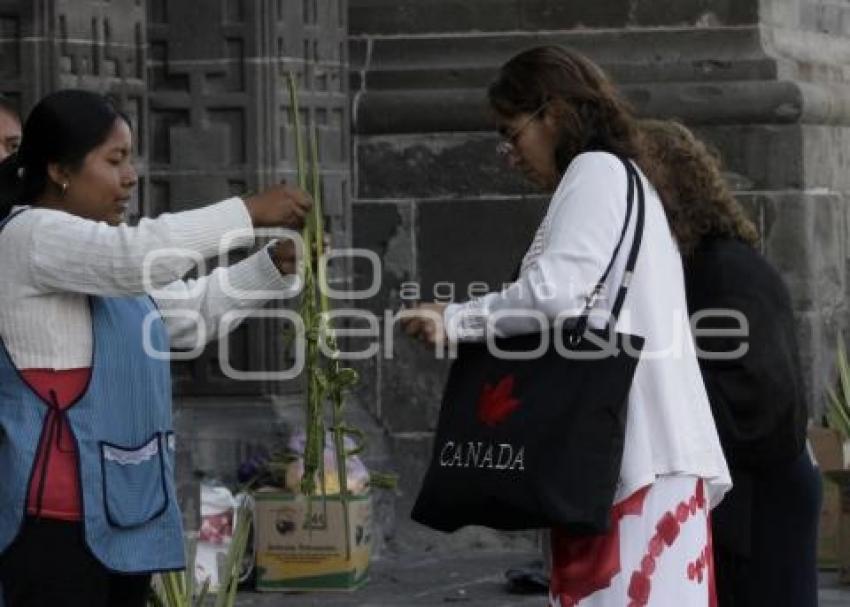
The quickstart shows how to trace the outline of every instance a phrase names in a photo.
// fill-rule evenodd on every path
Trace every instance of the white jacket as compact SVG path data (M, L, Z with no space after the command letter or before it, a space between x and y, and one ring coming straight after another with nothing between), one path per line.
M622 500L660 475L692 475L706 479L711 505L716 505L732 484L719 441L695 353L685 298L682 262L657 193L641 173L646 195L646 212L644 234L634 274L617 327L620 331L643 336L646 341L629 396L625 446L616 501ZM547 212L524 259L518 280L501 291L446 308L445 317L449 340L481 340L488 317L497 336L508 336L539 330L539 324L532 320L508 316L492 323L493 315L509 310L537 310L551 319L565 312L579 313L610 259L620 235L626 214L627 176L619 158L601 151L579 154L569 166L553 196ZM638 195L621 251L607 279L603 296L596 305L595 312L609 312L622 278L634 231Z

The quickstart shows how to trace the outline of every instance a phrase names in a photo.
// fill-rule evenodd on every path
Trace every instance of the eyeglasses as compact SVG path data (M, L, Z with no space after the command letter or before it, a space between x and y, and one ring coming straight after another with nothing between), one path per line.
M512 154L516 151L516 141L518 137L525 128L543 112L547 105L545 102L531 113L522 124L513 130L508 134L503 136L505 139L497 144L496 150L499 155L506 157Z

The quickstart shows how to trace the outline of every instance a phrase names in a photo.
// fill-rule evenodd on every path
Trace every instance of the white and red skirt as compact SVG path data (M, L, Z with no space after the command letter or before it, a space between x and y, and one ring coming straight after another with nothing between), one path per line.
M709 509L702 480L693 476L664 476L613 506L611 530L602 536L572 537L555 529L551 533L551 558L550 607L716 607Z

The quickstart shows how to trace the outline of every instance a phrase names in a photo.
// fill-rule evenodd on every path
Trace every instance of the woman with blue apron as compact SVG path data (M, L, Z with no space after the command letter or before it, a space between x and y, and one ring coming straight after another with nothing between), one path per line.
M174 438L171 409L170 349L192 349L234 327L220 322L228 311L261 307L266 293L294 288L294 246L287 240L191 282L181 279L202 261L233 249L253 246L255 227L300 227L312 201L298 189L279 185L245 200L235 197L199 209L142 220L133 228L123 222L132 191L137 184L129 122L102 95L68 89L47 96L33 110L25 124L20 149L0 164L0 393L0 576L6 607L88 606L144 607L152 572L184 568L183 532L174 487Z

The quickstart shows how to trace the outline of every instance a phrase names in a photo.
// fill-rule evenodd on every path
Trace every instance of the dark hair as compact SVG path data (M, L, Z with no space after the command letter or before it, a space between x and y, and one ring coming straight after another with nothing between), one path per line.
M719 154L700 140L680 122L666 120L646 120L640 122L641 136L645 141L646 159L643 169L658 191L671 229L684 256L689 256L704 238L716 236L734 238L753 246L758 243L758 232L732 194L722 174L722 166Z
M4 112L20 121L20 115L18 109L14 103L7 97L1 94L0 95L0 112Z
M572 50L557 46L541 46L521 52L502 66L496 80L489 86L488 97L490 104L497 113L510 118L520 113L531 113L546 105L545 111L555 111L561 128L560 138L555 151L555 164L562 173L577 154L589 151L604 151L639 161L642 154L632 109L603 71L589 59Z
M106 140L118 117L130 123L124 115L118 112L109 99L94 92L79 90L61 90L46 96L34 107L23 126L21 144L17 153L13 154L0 163L0 218L5 217L14 204L32 204L44 191L48 184L48 163L60 163L75 171L81 166L88 153Z

